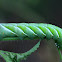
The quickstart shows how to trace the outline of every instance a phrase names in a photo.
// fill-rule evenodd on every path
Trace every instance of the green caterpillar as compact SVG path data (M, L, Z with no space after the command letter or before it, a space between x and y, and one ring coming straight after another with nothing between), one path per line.
M54 25L43 23L1 23L0 26L0 40L19 40L30 39L34 40L32 39L42 39L42 40L46 38L47 39L51 39L55 40L55 42L57 45L58 49L62 50L62 29ZM39 45L38 44L38 46L39 46Z
M61 47L62 41L62 29L56 26L50 24L36 23L16 23L18 24L14 23L1 23L0 26L0 39L5 40L18 40L31 39L42 39L46 38L47 39L51 39L51 37L54 41L55 39L55 41L58 45L61 50L62 50L62 45Z

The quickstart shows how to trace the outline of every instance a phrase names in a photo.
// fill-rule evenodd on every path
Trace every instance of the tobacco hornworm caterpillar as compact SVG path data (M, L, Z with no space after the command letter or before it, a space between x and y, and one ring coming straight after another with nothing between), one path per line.
M57 43L58 49L62 50L62 29L54 25L43 23L1 23L0 26L0 40L18 40L31 39L46 39L44 38L48 39L52 39L56 41L54 42Z
M56 26L50 24L40 23L1 23L0 26L0 39L3 40L23 40L28 38L29 39L42 39L46 38L47 39L51 39L51 37L54 41L55 39L55 41L58 45L61 50L62 50L62 45L61 47L62 43L62 29Z

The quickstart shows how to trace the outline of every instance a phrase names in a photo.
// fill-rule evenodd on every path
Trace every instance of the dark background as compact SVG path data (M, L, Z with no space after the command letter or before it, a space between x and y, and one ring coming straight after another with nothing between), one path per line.
M44 0L33 0L35 1L31 0L0 0L0 23L26 23L24 22L29 23L46 23L53 24L62 28L62 22L61 24L62 20L62 4L60 0L56 1L58 0L46 0L48 1ZM28 58L26 61L21 61L24 62L59 62L59 55L57 49L54 44L54 42L52 39L48 41L47 40L43 40L41 43L40 48L30 56ZM4 41L2 42L1 40L0 45L0 49L7 51L16 52L20 53L23 52L27 51L28 50L34 46L38 40L34 40L28 41L30 40L26 40L24 41L10 41L4 42ZM6 62L1 58L0 61L2 62Z

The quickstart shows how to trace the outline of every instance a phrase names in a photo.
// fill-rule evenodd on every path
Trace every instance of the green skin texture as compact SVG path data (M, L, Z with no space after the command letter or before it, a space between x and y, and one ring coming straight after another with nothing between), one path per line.
M37 50L38 47L39 49L40 41L44 39L45 39L45 38L49 40L50 39L52 39L56 41L54 42L58 45L56 45L58 48L61 59L62 61L62 58L60 50L62 50L62 29L54 25L43 23L0 23L0 40L2 41L15 40L27 40L31 39L29 40L37 39L41 39L33 48L28 51L24 53L19 54L21 53L16 53L4 51L0 50L0 54L6 61L6 62L10 61L11 62L20 62L20 60L23 60L33 52ZM7 56L8 57L8 61L7 58L4 57ZM3 53L7 53L5 54L3 56ZM8 53L9 55L10 56L7 55Z

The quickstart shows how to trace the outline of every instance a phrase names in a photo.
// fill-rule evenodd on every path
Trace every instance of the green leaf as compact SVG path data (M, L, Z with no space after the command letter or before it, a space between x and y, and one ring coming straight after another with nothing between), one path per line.
M6 62L20 62L22 60L26 60L29 55L30 55L38 49L36 48L39 48L40 43L41 39L35 46L28 51L24 53L15 53L6 51L0 50L0 55L4 58Z

